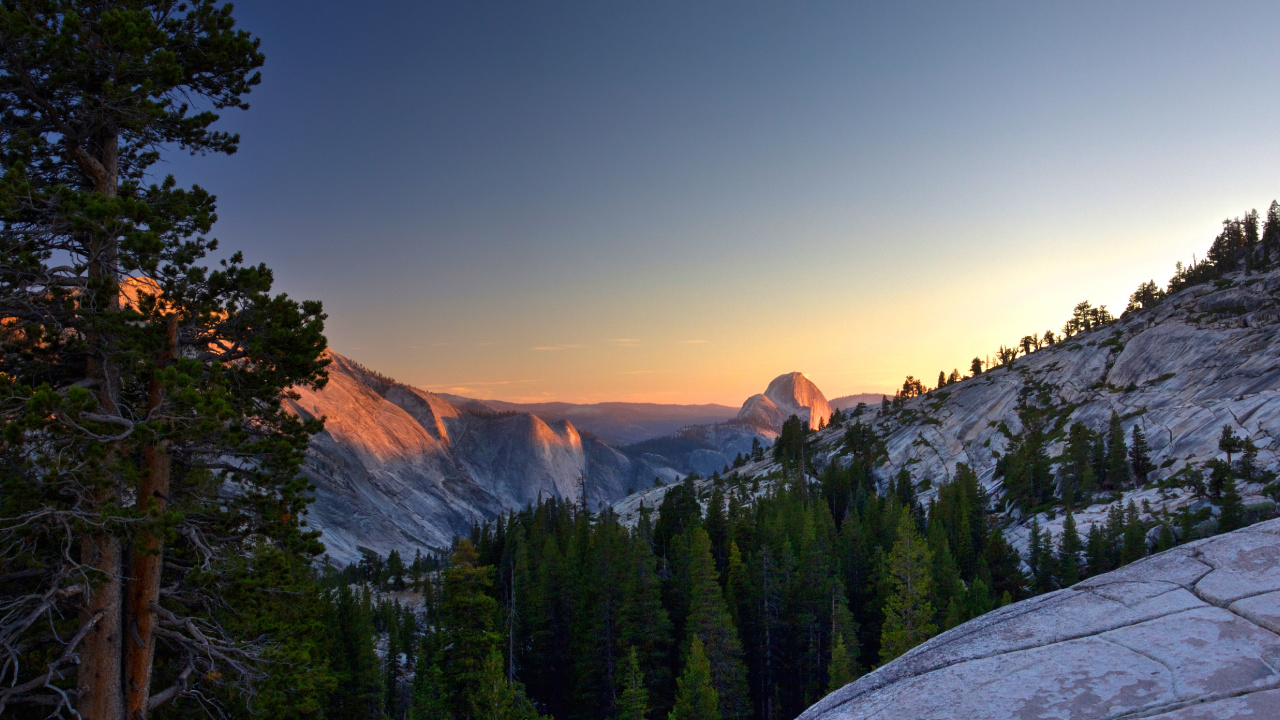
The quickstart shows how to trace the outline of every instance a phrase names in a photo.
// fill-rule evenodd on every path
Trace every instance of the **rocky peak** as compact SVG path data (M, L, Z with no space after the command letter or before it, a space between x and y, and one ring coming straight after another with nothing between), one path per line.
M789 416L793 414L809 422L811 427L815 429L830 418L832 409L822 392L800 372L793 372L779 376L769 383L765 393L752 396L744 404L738 415L738 420L753 426L776 431Z

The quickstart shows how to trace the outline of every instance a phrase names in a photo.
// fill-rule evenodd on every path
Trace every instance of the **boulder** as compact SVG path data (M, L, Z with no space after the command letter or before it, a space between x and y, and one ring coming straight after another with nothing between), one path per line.
M1097 720L1137 717L1165 720L1226 720L1230 718L1280 718L1280 552L1280 519L1179 547L1056 592L1006 606L942 634L823 699L801 715L802 720L943 720L1030 719Z

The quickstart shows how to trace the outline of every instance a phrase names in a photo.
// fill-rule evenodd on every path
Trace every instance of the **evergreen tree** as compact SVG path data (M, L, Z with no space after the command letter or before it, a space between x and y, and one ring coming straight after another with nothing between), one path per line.
M492 585L494 569L490 566L477 566L478 555L470 539L459 539L450 558L450 566L445 572L441 613L442 634L440 667L442 671L442 686L451 713L459 720L478 720L487 717L481 703L484 697L485 667L496 647L497 638L492 628L498 608L497 601L487 594Z
M439 665L433 657L429 662L424 661L419 667L414 678L409 716L410 720L451 720L444 694L442 675ZM424 652L422 657L427 658L429 654Z
M1127 564L1143 557L1147 554L1146 539L1146 529L1140 518L1139 512L1135 503L1131 500L1126 510L1123 534L1123 542L1120 555L1120 565Z
M668 716L668 720L720 720L719 696L711 680L711 668L701 641L696 635L690 642L684 669L678 679L678 687L675 706Z
M1244 511L1242 501L1237 489L1235 480L1229 474L1223 482L1220 505L1221 512L1218 519L1218 531L1223 533L1238 529L1245 525Z
M1242 445L1241 438L1235 434L1230 425L1224 425L1223 429L1219 442L1219 449L1227 454L1227 464L1229 468L1232 463L1231 456L1235 453L1239 453L1242 449Z
M643 674L640 669L637 652L633 646L628 652L623 665L623 671L621 675L621 690L617 704L617 712L615 716L617 720L645 720L648 713L648 692L645 687Z
M1086 540L1085 544L1087 576L1102 574L1110 569L1108 545L1102 527L1094 522L1086 534Z
M1127 448L1120 418L1113 412L1110 420L1107 438L1106 480L1104 487L1110 490L1120 490L1128 485L1130 477Z
M982 373L983 369L983 362L981 358L975 357L971 362L971 366L970 370L972 375L976 377Z
M1280 202L1273 200L1268 210L1261 239L1261 245L1266 253L1275 254L1280 254Z
M215 129L221 110L243 108L263 60L256 38L236 27L231 6L207 0L184 3L51 0L0 4L0 159L0 298L6 337L0 356L0 397L3 409L0 545L8 549L0 570L0 630L8 669L3 700L8 708L61 706L73 690L71 713L94 718L144 718L155 708L177 701L194 709L196 700L172 681L198 674L207 698L221 694L243 708L264 665L252 653L256 638L231 636L235 624L213 621L243 580L240 554L270 548L308 558L321 548L298 520L310 499L298 470L319 421L301 421L284 408L291 388L323 384L323 314L318 303L299 303L271 292L272 274L266 267L245 267L238 252L214 270L201 264L217 244L208 235L216 218L213 194L154 175L157 163L181 150L194 155L235 152L239 136ZM161 609L177 615L159 644ZM162 606L161 588L187 602ZM209 640L228 650L220 654L206 652ZM10 569L41 570L8 579Z
M1028 562L1031 573L1034 593L1038 594L1048 592L1052 590L1054 570L1054 565L1052 553L1052 534L1047 531L1042 531L1037 518L1033 518L1031 523L1029 543Z
M886 663L901 655L930 637L937 631L933 621L934 611L928 600L931 592L930 555L927 547L916 531L915 523L904 507L897 526L898 537L888 558L887 570L890 592L884 608L884 623L882 627L880 657L882 663Z
M1072 512L1068 510L1064 520L1057 561L1062 587L1070 587L1081 579L1081 554L1084 548L1078 533L1077 526Z
M1139 485L1145 485L1150 472L1155 469L1151 462L1149 448L1139 424L1135 424L1132 433L1132 442L1129 452L1129 458L1134 478Z
M825 691L829 694L843 687L855 679L854 663L845 644L843 635L838 634L832 648L828 669L828 683Z
M687 638L686 647L692 645L695 640L702 645L711 670L712 681L720 699L720 707L725 719L744 717L749 713L748 693L745 668L742 663L742 646L725 604L711 552L709 536L701 527L696 527L688 535L688 557L687 582L689 607L685 629Z
M1207 485L1207 493L1209 497L1215 500L1220 500L1227 483L1234 480L1232 469L1229 463L1220 459L1215 458L1209 462L1210 474L1210 478Z
M335 594L326 624L331 634L329 655L332 669L337 683L325 715L332 720L376 720L382 717L383 703L383 689L380 664L374 649L375 630L372 615L366 598L352 592L348 586L342 584Z

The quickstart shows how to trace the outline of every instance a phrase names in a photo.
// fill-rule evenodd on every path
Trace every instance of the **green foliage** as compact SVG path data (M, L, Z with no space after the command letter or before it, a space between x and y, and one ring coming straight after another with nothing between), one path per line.
M918 535L914 521L904 507L898 522L898 538L887 560L887 573L890 593L884 608L885 619L881 635L880 659L885 664L932 636L937 631L933 619L933 609L928 599L931 591L930 554L923 540Z
M690 643L684 669L678 679L678 687L675 706L668 715L668 720L720 720L719 695L713 684L711 676L711 667L700 639L695 636Z
M330 667L337 683L324 716L330 720L375 720L382 717L384 691L380 663L374 651L375 631L371 602L368 593L354 592L344 584L336 590L326 621L329 632L329 647Z
M644 676L640 669L636 650L633 646L629 651L624 662L624 670L621 677L620 689L617 712L615 716L616 720L646 720L649 711L648 700L648 692L644 684Z
M297 474L310 437L322 424L289 413L290 388L323 385L323 314L319 304L272 294L273 273L264 266L246 266L238 252L209 267L216 199L208 191L153 174L157 164L179 149L197 155L235 152L239 138L216 127L221 110L243 107L263 59L256 39L236 26L230 5L214 2L21 0L0 5L0 164L0 301L6 330L0 341L0 393L4 426L0 447L0 544L9 549L0 560L0 576L23 571L23 581L0 584L5 667L15 668L0 694L0 705L44 708L70 699L81 716L142 716L153 700L197 711L197 697L224 704L232 715L249 714L254 691L279 715L316 715L326 687L322 643L309 619L267 597L258 579L274 577L300 594L296 610L315 609L316 598L297 568L321 549L299 520L309 500L309 484ZM205 652L194 627L204 628L227 652ZM276 672L285 658L310 659L311 668ZM87 576L97 578L90 592L64 592ZM293 708L281 700L285 681L295 683ZM101 623L88 636L77 631L87 622ZM74 637L79 646L48 655ZM157 642L156 626L166 624L165 642Z
M826 691L829 694L855 680L855 665L845 644L843 635L837 635L832 649L828 672L829 678Z
M804 460L807 438L809 431L809 424L795 415L791 415L783 424L778 438L773 445L773 457L786 468L791 469L802 468Z
M492 566L477 566L478 556L470 540L460 539L450 559L450 565L444 574L440 662L443 692L453 716L461 720L471 720L488 717L482 703L492 689L485 684L493 679L486 677L486 664L495 650L497 637L493 631L493 623L498 607L497 601L485 592L492 586L493 570Z

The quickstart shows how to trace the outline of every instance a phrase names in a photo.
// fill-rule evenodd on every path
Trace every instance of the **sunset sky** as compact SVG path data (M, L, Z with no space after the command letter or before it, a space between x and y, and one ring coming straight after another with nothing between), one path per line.
M955 3L739 2L444 3L241 0L240 24L261 37L267 61L249 113L230 112L225 126L242 134L241 152L229 158L182 159L168 169L220 196L217 238L276 269L280 290L325 302L332 348L393 377L428 389L510 400L713 402L736 405L783 372L802 370L829 396L893 389L909 373L927 381L1031 332L1060 328L1074 303L1087 299L1119 311L1139 281L1167 281L1176 261L1203 254L1223 220L1280 196L1280 3Z

